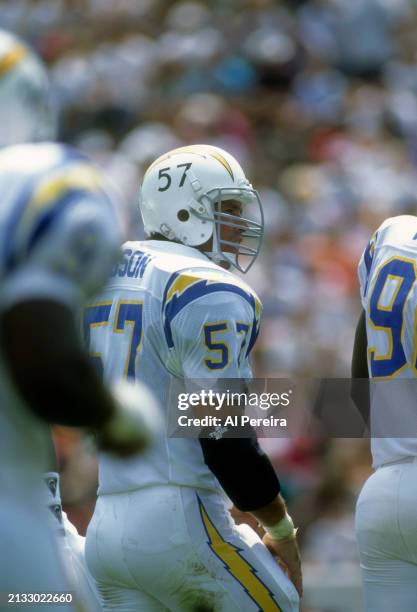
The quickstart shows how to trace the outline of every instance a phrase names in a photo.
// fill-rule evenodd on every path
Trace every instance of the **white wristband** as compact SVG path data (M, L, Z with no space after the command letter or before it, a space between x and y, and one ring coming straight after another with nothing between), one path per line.
M283 519L276 524L272 526L268 526L264 525L264 528L271 538L275 540L282 540L286 539L291 540L295 539L296 535L297 529L294 528L294 524L291 517L286 513Z

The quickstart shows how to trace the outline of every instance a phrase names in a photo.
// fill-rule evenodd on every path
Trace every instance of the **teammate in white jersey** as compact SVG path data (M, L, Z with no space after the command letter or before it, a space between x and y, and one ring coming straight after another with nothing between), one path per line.
M86 560L103 597L105 610L159 612L166 611L298 611L299 599L294 583L301 593L300 562L293 523L286 511L275 472L254 438L233 439L215 431L216 436L197 439L166 436L140 460L120 461L102 453L99 464L99 499L87 533ZM215 146L195 145L174 150L156 160L146 172L141 191L141 211L148 239L142 242L129 242L124 245L124 260L116 268L103 293L85 311L83 324L86 343L107 381L122 375L149 383L167 412L171 395L194 387L191 379L205 379L206 387L214 389L222 379L250 379L249 356L259 331L261 304L253 289L226 268L249 269L259 250L263 228L260 200L233 156ZM266 529L264 544L248 526L237 527L231 518L224 491L239 509L253 513ZM287 564L293 584L267 549ZM252 209L259 214L259 223L249 219Z
M353 378L370 378L370 428L373 465L376 471L365 484L358 499L356 514L356 528L363 580L366 611L372 612L392 611L393 606L402 612L411 612L417 609L417 405L416 397L417 383L416 319L417 297L417 216L399 216L386 220L374 234L364 252L359 264L360 291L363 308L356 334L352 366Z
M48 421L98 429L102 446L116 452L132 452L142 447L149 434L137 405L147 397L124 385L111 392L105 389L78 343L75 310L103 284L119 254L119 246L122 236L118 208L103 178L84 156L67 147L51 144L33 144L6 147L0 153L0 341L1 351L0 374L0 542L0 609L7 605L7 593L51 593L68 590L47 522L49 511L43 506L41 472L48 468L51 445ZM0 129L0 146L10 145L14 141L33 141L53 137L53 123L48 108L49 91L47 76L41 64L22 42L6 32L0 31L0 107L2 118Z

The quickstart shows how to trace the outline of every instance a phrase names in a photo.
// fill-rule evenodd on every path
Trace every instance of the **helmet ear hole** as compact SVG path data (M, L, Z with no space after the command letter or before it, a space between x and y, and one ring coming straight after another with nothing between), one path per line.
M184 209L182 209L178 211L177 216L178 220L182 222L184 222L188 221L190 217L190 213L186 210Z

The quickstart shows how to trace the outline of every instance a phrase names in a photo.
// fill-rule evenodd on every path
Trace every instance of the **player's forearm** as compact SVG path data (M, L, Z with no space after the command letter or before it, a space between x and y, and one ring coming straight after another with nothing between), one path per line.
M219 481L224 490L239 510L252 512L257 509L266 507L273 502L279 493L280 489L279 481L267 455L259 447L255 438L223 438L219 440L206 438L200 440L205 461L207 465Z
M367 362L367 344L366 321L366 315L363 309L359 318L355 333L354 343L352 355L351 370L351 374L353 379L357 378L364 379L369 377L368 365Z
M369 386L369 374L367 360L367 343L366 320L366 312L362 310L356 329L352 356L351 371L352 378L351 385L351 397L359 411L363 419L365 426L369 426L370 403Z
M282 550L276 549L284 543L293 543L297 550L296 537L297 530L295 527L292 519L287 512L286 506L282 497L279 494L276 499L272 502L264 507L251 512L251 513L259 522L266 532L264 539L264 543L269 544L275 549L279 556Z
M251 511L251 514L264 526L272 526L276 524L284 518L286 513L286 508L285 503L281 495L278 495L272 502L261 508L256 509Z
M53 422L64 425L94 428L99 428L114 415L115 408L113 399L102 383L89 360L80 350L79 353L69 354L64 357L62 367L58 368L52 376L45 380L45 386L32 387L33 392L33 398L39 397L38 401L39 409L44 413L44 417Z
M114 403L110 395L104 387L86 356L80 352L70 354L60 355L59 360L53 360L50 355L40 355L38 364L27 362L23 365L12 367L12 376L20 393L34 412L43 419L49 422L63 425L93 428L98 428L111 417L114 411Z
M3 315L0 321L2 336L2 351L13 381L19 392L30 408L39 416L49 422L66 425L88 427L99 427L111 417L115 409L113 400L96 373L87 355L83 352L76 329L72 312L61 305L49 301L37 300L16 305Z

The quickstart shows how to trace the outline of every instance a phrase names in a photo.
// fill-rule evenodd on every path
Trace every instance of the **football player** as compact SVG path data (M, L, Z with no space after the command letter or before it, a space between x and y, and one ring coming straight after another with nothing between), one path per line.
M370 394L356 381L356 396L367 414L369 408L372 459L375 472L366 482L357 501L356 516L356 529L364 591L365 607L368 612L380 612L392 610L393 606L402 612L411 612L417 609L417 479L416 376L417 237L417 216L399 216L386 220L375 233L365 249L359 264L360 291L363 310L357 326L352 363L352 375L354 379L369 379Z
M294 526L281 496L278 478L254 437L238 438L225 437L222 427L199 439L166 436L139 460L120 461L102 453L99 464L99 498L87 533L86 560L102 595L106 610L160 612L169 610L232 611L243 610L298 611L301 588L301 570ZM98 364L108 379L124 376L149 383L168 413L171 384L187 389L191 379L203 379L212 390L223 379L250 379L249 357L259 330L261 305L256 293L231 270L247 271L258 254L263 232L261 201L236 160L224 150L212 146L196 145L173 150L157 159L146 171L141 190L140 208L148 240L124 244L124 261L117 267L103 293L84 310L84 336L92 355L100 355ZM249 526L238 528L231 518L224 492L240 510L251 512L266 529L263 543ZM278 564L270 552L285 562L291 581Z
M150 396L146 389L116 382L112 391L104 387L78 340L76 309L104 283L119 255L122 232L119 209L113 194L96 168L81 154L70 148L55 144L10 144L52 139L54 124L49 103L49 87L46 72L39 61L20 40L6 32L0 31L0 145L4 147L0 153L0 354L0 489L0 595L66 592L68 588L48 525L46 508L42 507L43 485L40 476L50 465L52 447L48 423L53 422L97 430L102 448L122 454L141 450L152 435L153 425L143 409ZM17 607L31 603L44 606L27 600L0 601L0 606L12 603ZM45 601L46 610L55 607Z

